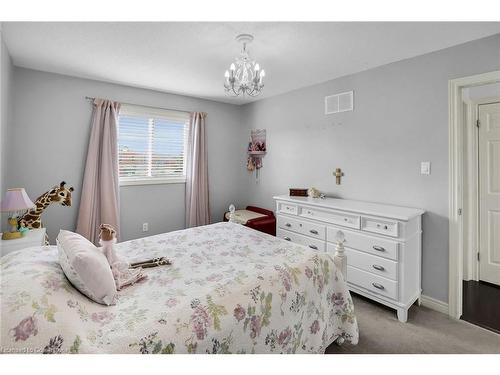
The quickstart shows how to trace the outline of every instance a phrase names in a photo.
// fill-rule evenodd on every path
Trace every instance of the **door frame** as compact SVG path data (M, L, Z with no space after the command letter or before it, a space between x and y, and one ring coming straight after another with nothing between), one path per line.
M449 289L448 302L449 316L458 319L462 316L462 304L463 292L462 283L464 276L464 242L470 240L464 236L464 209L469 219L475 215L476 219L478 211L470 209L470 204L474 199L473 191L471 192L465 179L465 169L467 165L464 155L465 147L465 126L467 122L467 117L471 116L471 111L466 111L466 105L462 98L462 89L464 88L500 82L500 71L493 71L487 73L449 80L448 88L449 98L449 174L448 178L449 182ZM463 205L467 203L467 208Z

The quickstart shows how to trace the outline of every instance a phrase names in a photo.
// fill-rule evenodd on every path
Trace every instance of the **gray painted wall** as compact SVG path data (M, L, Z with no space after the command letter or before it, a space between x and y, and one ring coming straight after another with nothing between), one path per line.
M4 194L6 189L5 180L5 169L6 155L7 135L8 137L7 129L12 120L12 109L11 105L12 93L12 82L13 68L11 59L8 51L3 41L2 35L0 30L0 172L0 194Z
M109 98L124 102L192 111L203 111L208 113L206 125L208 134L210 203L213 221L220 221L224 211L231 202L239 204L243 196L240 186L244 181L245 156L243 150L247 131L241 121L241 110L237 106L205 100L48 73L15 67L13 78L14 94L13 98L14 112L14 121L10 129L11 138L6 151L16 155L15 159L10 158L6 170L6 181L8 186L24 186L32 200L63 179L75 187L73 207L51 206L44 212L43 220L53 243L60 228L74 230L77 216L85 161L90 130L91 104L85 100L85 96ZM121 212L122 240L140 237L184 228L184 184L168 184L164 185L126 186L121 188ZM146 233L142 232L142 222L149 222L150 230Z
M256 184L254 178L249 177L250 195L256 205L273 208L272 195L287 193L289 187L315 187L333 196L424 208L427 212L423 220L423 294L446 302L448 298L448 80L456 78L500 69L500 34L488 38L402 61L246 105L243 116L249 128L267 128L268 152L264 159L260 182ZM355 111L324 116L324 96L349 90L355 90ZM336 186L332 171L339 166L346 173L340 186ZM430 161L432 174L428 176L420 175L420 161Z
M448 112L447 84L449 79L500 69L500 34L485 39L380 67L239 107L210 101L18 68L13 69L13 121L8 130L12 140L2 152L15 153L17 159L10 159L5 171L7 186L25 186L32 199L62 179L75 186L74 208L50 207L43 218L53 240L59 228L74 229L89 133L91 107L83 96L100 96L126 102L155 106L207 112L209 158L210 198L213 220L217 222L230 202L243 206L249 203L274 208L273 195L285 193L289 187L316 187L332 196L419 207L427 210L423 223L423 294L447 302L448 286ZM184 228L184 184L129 186L121 189L122 240ZM245 156L244 151L250 128L267 128L269 149L259 183L244 170ZM324 116L323 96L355 89L355 112ZM332 172L335 167L342 167L346 174L340 187L335 184ZM420 161L432 161L432 174L426 177L419 174ZM148 234L141 231L142 221L151 225Z

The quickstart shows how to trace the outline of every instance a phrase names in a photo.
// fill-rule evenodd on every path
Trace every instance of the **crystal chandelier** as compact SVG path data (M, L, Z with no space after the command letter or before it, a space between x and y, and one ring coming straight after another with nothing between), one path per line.
M243 47L239 57L236 58L234 63L230 64L230 69L225 71L225 81L224 86L227 93L233 96L239 96L240 94L247 95L254 97L260 94L264 86L265 70L261 69L258 63L250 58L247 48L247 44L251 43L253 39L253 36L248 34L242 34L235 37L238 42L242 43Z

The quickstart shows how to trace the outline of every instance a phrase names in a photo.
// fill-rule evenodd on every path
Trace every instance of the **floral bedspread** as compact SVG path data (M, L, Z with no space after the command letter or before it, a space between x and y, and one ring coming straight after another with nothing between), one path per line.
M220 223L207 226L172 232L117 244L117 252L131 261L143 260L164 255L172 260L172 265L146 269L147 280L120 291L116 305L108 307L93 302L71 286L58 263L56 247L50 246L33 248L11 253L1 258L1 333L0 352L7 353L321 353L339 336L356 345L358 338L358 329L351 298L341 273L333 263L333 256L282 240L233 223Z

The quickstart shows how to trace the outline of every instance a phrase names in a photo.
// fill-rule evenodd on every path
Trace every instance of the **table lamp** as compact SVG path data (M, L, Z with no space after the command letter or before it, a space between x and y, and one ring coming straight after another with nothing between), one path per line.
M18 217L22 215L27 210L35 207L35 205L28 196L24 188L15 188L11 189L8 189L3 200L0 202L0 211L5 212L9 212L13 213L8 218L8 222L11 227L10 231L2 233L2 240L7 240L21 238L23 234L18 229Z

